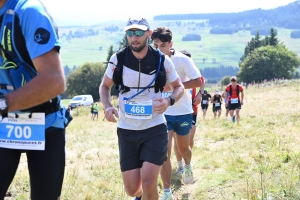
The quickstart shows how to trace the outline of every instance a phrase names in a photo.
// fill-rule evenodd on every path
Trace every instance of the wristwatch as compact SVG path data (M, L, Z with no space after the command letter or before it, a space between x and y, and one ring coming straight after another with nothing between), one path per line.
M8 112L8 108L6 98L2 93L0 96L0 114L3 114Z
M174 105L175 101L174 97L170 96L169 95L170 101L170 106Z
M204 91L199 90L199 93L204 94Z

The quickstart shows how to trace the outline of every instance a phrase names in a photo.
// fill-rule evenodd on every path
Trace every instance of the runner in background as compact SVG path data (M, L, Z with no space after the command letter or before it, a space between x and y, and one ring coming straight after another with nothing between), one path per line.
M215 120L217 116L217 112L218 113L218 117L222 116L221 115L221 106L222 98L219 91L217 89L215 94L211 99L211 103L213 104L213 108L212 108L214 115Z
M225 108L225 118L228 119L229 109L229 105L227 104L229 95L231 95L227 92L225 90L222 94L223 100L224 100Z
M202 95L201 107L202 109L203 115L203 119L205 119L207 110L209 105L210 99L211 101L211 95L206 91L208 90L204 90L203 94Z
M193 110L192 117L192 126L190 132L190 148L192 149L194 145L194 136L196 131L196 127L198 110L198 106L201 101L202 95L203 91L204 93L205 81L204 76L201 76L200 79L203 84L201 85L198 94L196 88L193 88L189 91L191 91L192 99L192 106ZM177 171L180 176L183 173L184 169L184 161L178 150L176 145L174 145L174 150L178 165ZM191 57L191 55L188 51L184 50L183 49L182 53L189 57Z

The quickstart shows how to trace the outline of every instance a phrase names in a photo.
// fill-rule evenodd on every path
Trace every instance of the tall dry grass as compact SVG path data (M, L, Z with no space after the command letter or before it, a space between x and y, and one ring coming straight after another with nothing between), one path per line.
M241 120L239 125L224 118L224 108L221 119L214 119L210 105L206 120L202 119L200 110L198 119L197 130L195 137L195 145L193 152L192 164L194 169L195 184L184 186L176 173L176 163L173 154L172 159L174 167L172 181L173 193L176 199L186 199L205 200L209 199L222 200L235 200L246 199L250 200L267 199L285 199L294 200L299 199L300 183L299 177L300 149L299 135L300 131L300 102L299 93L300 89L299 82L293 81L278 85L262 87L250 87L244 90L245 96L244 105L241 111ZM74 119L67 129L66 157L67 156L65 176L61 200L100 200L104 199L115 200L122 200L131 199L124 192L119 166L116 130L116 124L103 121L103 113L100 109L98 120L91 120L89 109L81 107L78 111L74 110ZM9 189L13 199L24 200L29 198L29 179L27 169L26 157L23 155L15 178ZM160 191L162 186L160 179L158 187Z

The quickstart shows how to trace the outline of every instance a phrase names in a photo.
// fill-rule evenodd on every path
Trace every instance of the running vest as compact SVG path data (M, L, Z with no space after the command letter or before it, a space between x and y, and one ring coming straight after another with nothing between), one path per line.
M34 77L38 74L32 62L26 47L25 39L22 33L21 27L19 23L20 21L19 17L15 15L14 10L18 2L17 0L13 0L9 8L0 18L1 29L0 30L0 47L1 57L3 58L3 62L0 67L0 93L5 94L13 91L21 87L30 81ZM28 109L20 110L26 112L44 112L46 115L60 110L60 106L59 104L60 100L59 96L49 101L34 107Z
M236 88L236 95L239 96L239 86L237 83ZM229 92L231 97L232 95L232 85L230 85L230 91Z
M213 98L214 98L214 101L216 101L220 103L221 103L221 96L219 94L218 98L215 94Z
M121 92L122 94L126 92L130 91L130 88L124 85L123 82L123 64L124 56L126 52L130 51L130 49L128 46L118 51L116 54L118 62L114 71L113 76L113 82L114 82L116 86L116 90L120 93ZM164 54L160 54L159 51L156 50L149 46L151 48L155 51L155 62L158 70L160 62L159 64L160 57L162 57L160 70L155 80L154 89L155 87L155 93L162 92L163 88L166 84L166 72L164 66L164 62L165 56ZM150 86L146 89L154 87ZM110 64L114 64L115 63L109 62Z

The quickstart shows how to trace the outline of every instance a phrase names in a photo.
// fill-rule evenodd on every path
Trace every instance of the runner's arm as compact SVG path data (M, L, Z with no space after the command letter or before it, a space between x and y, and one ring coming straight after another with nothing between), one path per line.
M110 91L111 93L111 88L113 85L114 84L112 79L111 79L105 74L104 74L102 82L99 87L99 92L101 101L103 105L103 109L106 110L108 108L113 107L111 103L111 98Z
M243 104L244 94L243 90L242 92L241 90L241 104Z
M60 56L58 51L54 48L46 53L33 59L33 64L38 73L35 77L23 86L16 90L5 95L7 102L9 110L10 111L20 110L32 107L43 103L48 101L53 98L65 91L65 79L62 65Z
M183 84L185 89L191 89L197 87L201 87L203 84L199 76L198 78L194 79L184 82L181 83Z
M171 88L173 88L173 93L170 95L175 99L175 103L181 98L184 93L184 90L185 88L183 84L179 78L178 77L175 81L168 83ZM170 98L168 98L169 104L170 106Z
M214 103L214 97L212 97L210 102L213 103Z

